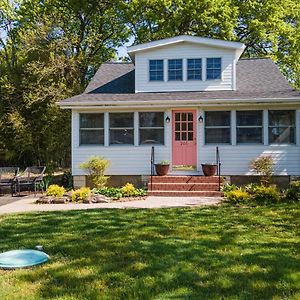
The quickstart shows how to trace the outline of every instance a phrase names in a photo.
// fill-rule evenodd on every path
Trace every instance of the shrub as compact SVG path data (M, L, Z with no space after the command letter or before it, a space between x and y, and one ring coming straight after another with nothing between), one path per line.
M255 201L256 201L259 203L274 203L279 201L280 199L280 193L276 186L272 185L273 186L266 186L260 185L262 186L258 186L253 195Z
M250 200L250 196L249 193L240 188L236 188L238 189L234 189L225 193L225 196L229 202L236 204Z
M105 186L109 177L104 175L104 174L107 169L109 165L109 161L107 160L103 157L97 156L92 156L88 161L81 164L80 163L80 168L86 170L90 176L93 183L97 188L101 188Z
M226 183L228 184L226 184L222 187L222 191L225 193L230 191L238 189L238 187L234 184Z
M82 187L82 188L76 190L72 192L72 201L77 202L86 200L91 196L91 192L90 188L86 187Z
M110 197L114 199L120 199L122 197L122 193L121 188L107 187L102 187L104 188L96 189L93 191L97 194L100 194L105 196Z
M47 196L60 197L62 197L64 195L65 191L64 187L62 187L58 185L54 184L55 185L51 185L47 188L46 193Z
M73 180L72 173L69 171L65 171L63 174L61 182L62 186L63 186L68 190L72 189L73 187Z
M255 183L251 183L249 184L248 184L244 186L244 190L248 192L248 193L252 195L255 194L256 190L262 185Z
M286 190L285 197L286 200L291 201L300 201L300 181L295 181L290 183L290 187Z
M271 178L273 174L273 170L274 162L272 157L270 156L261 156L251 161L250 164L251 169L255 171L258 175L261 175L261 184L265 185L269 185L271 182Z
M131 197L136 195L136 189L133 184L129 183L125 183L127 184L125 185L121 188L122 194L125 197Z

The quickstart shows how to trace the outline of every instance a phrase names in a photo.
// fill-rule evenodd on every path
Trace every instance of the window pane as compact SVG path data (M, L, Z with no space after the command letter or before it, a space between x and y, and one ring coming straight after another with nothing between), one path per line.
M207 67L206 71L207 75L207 79L221 79L221 58L207 58Z
M187 62L187 79L190 80L201 80L202 78L202 66L201 59L188 59Z
M140 129L140 144L164 144L164 129Z
M80 128L103 128L104 126L104 114L80 114Z
M168 61L168 80L182 80L182 59L171 59L169 60Z
M152 81L163 81L163 60L150 60L149 63L149 80Z
M231 122L230 121L230 111L219 111L215 112L215 111L213 112L205 112L205 126L230 126Z
M140 113L139 114L139 121L140 127L164 127L164 113L162 112L142 112Z
M290 125L294 126L295 124L295 111L291 110L277 111L271 111L270 109L269 114L269 126L279 126Z
M111 113L109 114L110 128L132 128L134 127L133 122L133 113Z
M295 142L295 128L293 127L270 127L269 130L269 143L279 143L277 144L285 143L289 143L294 144Z
M230 132L230 128L206 128L205 131L205 143L208 144L210 143L215 144L229 144L231 143Z
M103 129L101 130L80 130L80 145L91 144L98 144L103 145L104 143L104 131Z
M237 111L237 126L262 126L262 121L263 115L262 111Z
M237 128L237 143L263 143L262 132L262 128Z
M110 129L110 144L134 144L134 130L132 129Z

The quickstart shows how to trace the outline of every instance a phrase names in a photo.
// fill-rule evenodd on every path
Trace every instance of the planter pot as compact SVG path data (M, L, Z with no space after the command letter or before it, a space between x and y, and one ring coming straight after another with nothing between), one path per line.
M157 175L162 176L164 176L168 174L169 169L169 165L167 164L164 165L160 164L155 164L155 168Z
M217 170L217 165L215 164L202 164L202 170L205 176L214 176L216 174Z

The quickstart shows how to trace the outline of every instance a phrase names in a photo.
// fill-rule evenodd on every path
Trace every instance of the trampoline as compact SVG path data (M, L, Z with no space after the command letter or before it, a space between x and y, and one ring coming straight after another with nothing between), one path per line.
M41 251L34 250L28 249L24 249L26 250L14 250L5 252L0 254L0 268L6 269L10 269L23 268L30 267L44 263L48 261L49 260L49 256L45 253Z

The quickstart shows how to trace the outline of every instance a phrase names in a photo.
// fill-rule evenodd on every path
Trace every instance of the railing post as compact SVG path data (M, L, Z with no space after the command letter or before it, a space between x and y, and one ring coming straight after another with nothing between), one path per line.
M154 146L152 146L151 149L151 169L150 184L150 190L152 191L153 178L154 172Z

